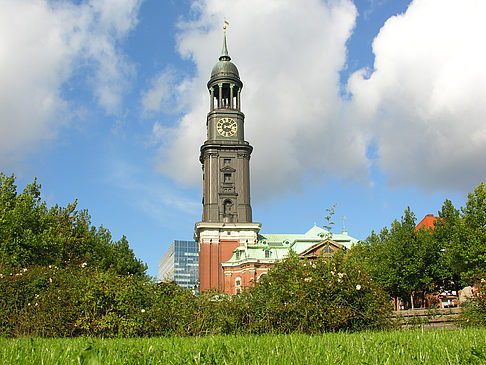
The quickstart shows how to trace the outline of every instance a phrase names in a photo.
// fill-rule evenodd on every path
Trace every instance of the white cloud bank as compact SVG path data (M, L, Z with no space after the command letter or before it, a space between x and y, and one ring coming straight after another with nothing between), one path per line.
M212 67L218 60L222 44L222 20L225 15L231 24L228 33L229 54L239 70L244 85L242 93L242 110L245 114L245 137L254 147L252 158L252 177L254 194L276 193L300 186L304 176L330 174L354 178L366 176L365 140L341 116L341 101L339 95L339 71L345 66L346 54L345 43L351 34L356 16L356 9L351 1L289 0L240 0L228 2L210 0L195 2L196 20L181 25L178 44L181 55L194 61L197 67L197 77L182 82L193 86L184 88L184 97L192 107L182 118L178 127L168 133L172 141L161 147L160 170L179 180L198 184L201 180L200 165L198 160L199 148L205 137L205 119L210 104L206 86ZM167 90L160 86L144 95L155 95L157 90ZM157 125L154 131L161 131Z
M348 87L353 96L352 107L358 118L363 120L376 140L379 158L378 162L382 170L387 173L391 184L416 185L426 190L447 189L470 191L473 186L486 179L486 47L484 39L486 28L484 17L486 13L486 2L482 0L414 0L405 14L390 18L380 31L373 44L375 63L372 74L363 69L351 76Z
M339 73L346 65L346 42L352 33L357 13L353 1L341 0L326 1L312 0L237 0L231 1L201 0L194 3L196 20L184 23L179 32L179 51L181 55L194 61L197 68L196 77L184 80L184 100L192 106L174 129L155 125L154 130L163 142L160 153L160 170L180 181L199 184L201 179L199 163L196 156L205 136L205 117L208 110L208 97L205 85L221 48L221 21L225 15L231 23L228 38L229 53L239 69L244 86L242 94L242 108L246 116L246 138L255 148L252 157L253 193L272 194L299 187L306 178L316 176L322 180L329 175L363 181L371 162L365 155L370 143L376 143L379 166L392 185L416 185L425 190L446 189L468 191L486 176L486 68L485 23L486 5L485 0L414 0L404 14L390 18L379 32L373 44L375 59L374 71L360 70L352 75L347 86L352 98L344 102L339 95ZM167 89L158 84L158 90L168 95ZM181 86L173 83L171 92Z
M41 0L1 0L0 6L0 166L14 159L21 158L25 152L33 148L37 142L53 137L60 124L67 119L68 109L61 90L62 85L72 77L78 68L89 69L89 84L99 104L108 112L113 112L119 105L127 74L131 73L131 68L117 47L117 42L121 39L135 26L140 0L94 0L84 1L78 5L68 2Z

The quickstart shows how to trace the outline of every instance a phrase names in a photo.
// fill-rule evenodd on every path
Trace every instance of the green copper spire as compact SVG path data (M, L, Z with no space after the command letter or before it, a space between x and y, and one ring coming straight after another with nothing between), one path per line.
M228 53L227 47L226 36L226 25L223 27L224 33L224 35L222 52L221 56L219 58L220 61L230 61L231 59ZM226 23L226 21L224 22Z

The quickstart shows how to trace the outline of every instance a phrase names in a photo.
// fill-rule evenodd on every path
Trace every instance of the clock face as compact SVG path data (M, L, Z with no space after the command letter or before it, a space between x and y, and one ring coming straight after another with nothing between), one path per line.
M235 120L230 118L222 118L218 121L217 125L217 129L218 133L224 137L230 137L235 135L237 131L237 124Z

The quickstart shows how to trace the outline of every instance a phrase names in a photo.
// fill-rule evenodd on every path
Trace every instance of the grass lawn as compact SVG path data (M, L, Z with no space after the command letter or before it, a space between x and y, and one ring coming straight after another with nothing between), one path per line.
M28 338L12 339L0 338L0 364L7 364L395 364L486 364L486 328L469 328L467 329L428 331L416 330L380 332L342 333L330 333L312 336L295 334L291 335L235 336L214 336L185 338L175 337L101 339L95 338L66 338L58 339Z

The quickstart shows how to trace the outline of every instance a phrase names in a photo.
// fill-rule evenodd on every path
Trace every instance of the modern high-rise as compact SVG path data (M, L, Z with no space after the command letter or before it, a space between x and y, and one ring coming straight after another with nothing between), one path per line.
M198 288L199 268L198 245L196 242L192 241L175 240L159 262L158 279L159 282L166 281L174 281L179 285L184 288L193 290Z

